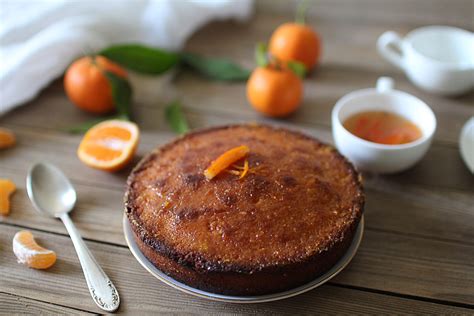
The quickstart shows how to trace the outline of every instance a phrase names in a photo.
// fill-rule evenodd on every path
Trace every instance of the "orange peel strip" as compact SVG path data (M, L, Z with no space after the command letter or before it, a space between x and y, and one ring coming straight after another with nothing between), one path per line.
M239 179L241 179L248 173L249 169L249 164L247 158L244 163L243 169L240 175Z
M10 180L8 179L0 179L0 215L2 215L7 216L10 212L10 196L15 192L16 188L15 184Z
M246 156L249 152L248 146L242 145L231 149L225 152L216 159L211 164L204 172L205 177L209 180L213 179L216 176L226 169L234 163L239 160Z

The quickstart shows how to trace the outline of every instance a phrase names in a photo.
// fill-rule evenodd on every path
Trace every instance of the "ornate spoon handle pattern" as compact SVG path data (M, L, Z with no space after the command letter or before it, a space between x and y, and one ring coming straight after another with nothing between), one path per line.
M96 304L102 309L108 312L112 312L118 309L120 303L120 299L117 290L109 278L98 264L86 245L67 213L60 216L71 238L76 250L91 295Z

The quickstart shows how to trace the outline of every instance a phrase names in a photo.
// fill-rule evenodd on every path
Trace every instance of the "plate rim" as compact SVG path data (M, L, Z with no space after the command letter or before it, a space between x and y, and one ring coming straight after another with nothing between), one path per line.
M178 281L165 274L153 265L141 252L133 237L129 221L124 212L122 223L125 241L134 258L139 262L141 266L157 279L169 286L190 295L214 301L245 304L270 302L288 298L305 293L318 287L329 281L347 267L354 257L357 252L363 238L365 225L364 220L364 213L361 217L356 232L348 249L335 265L324 274L307 283L292 289L281 292L255 296L236 296L213 293L194 288Z

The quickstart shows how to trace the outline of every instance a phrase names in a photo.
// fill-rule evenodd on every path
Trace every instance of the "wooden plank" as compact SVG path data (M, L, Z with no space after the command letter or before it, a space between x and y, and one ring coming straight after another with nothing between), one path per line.
M323 21L335 21L352 25L362 24L379 23L398 25L412 24L419 25L451 25L470 29L473 27L472 22L472 13L474 6L473 0L400 0L396 1L384 0L360 0L356 1L346 0L311 0L308 12L309 20ZM289 20L293 19L295 9L300 0L258 0L256 3L257 11L278 14L286 13Z
M474 270L470 263L473 259L474 249L472 223L474 215L469 210L469 201L460 201L450 204L454 197L431 199L429 195L424 197L420 192L409 192L399 196L368 190L366 213L367 233L363 247L368 255L368 259L361 259L360 268L363 272L360 279L345 281L341 283L383 290L387 288L386 282L376 283L383 273L391 274L396 280L389 285L396 285L394 291L406 291L408 283L414 278L419 278L420 271L432 271L422 280L417 280L416 284L442 282L446 288L454 287L454 294L459 286L463 286L462 279L469 283L474 275ZM104 241L124 245L121 224L122 212L121 191L78 185L79 203L72 217L85 237L99 241ZM25 177L12 172L6 174L18 183L19 190L13 198L12 212L10 216L1 220L7 223L66 234L59 221L36 215L26 196L24 185L20 179ZM461 280L455 275L447 272L443 275L434 272L443 269L442 263L438 262L439 258L454 258L456 270ZM426 249L426 256L413 261L412 257ZM408 286L409 295L419 295L417 287L413 293ZM416 264L414 269L405 271L405 266ZM387 257L386 251L390 251L392 255ZM448 264L445 269L452 269ZM380 274L372 274L377 270Z
M90 239L102 242L107 242L121 245L125 245L122 227L123 205L123 189L112 190L99 187L95 187L74 182L75 187L78 195L78 201L74 210L71 214L72 219L81 232L84 238ZM0 177L6 177L14 181L17 186L17 190L12 197L11 214L7 217L0 217L0 222L12 224L24 227L39 229L45 231L68 235L61 221L57 219L51 218L36 212L28 198L25 186L26 171L19 172L6 169L0 170Z
M474 244L461 245L455 242L441 241L431 239L419 238L367 229L363 241L358 253L353 262L348 268L347 272L335 278L334 282L356 286L365 287L369 284L371 289L383 289L387 291L455 302L460 302L474 306L474 287L474 267L473 263Z
M299 296L282 301L263 304L250 305L228 304L208 301L190 296L173 289L154 279L135 261L128 249L109 245L88 242L88 245L104 269L112 279L120 292L122 304L118 312L131 314L156 312L193 313L240 313L263 314L288 313L359 313L393 313L397 314L412 313L425 313L438 314L455 313L459 314L468 313L467 309L387 295L349 289L331 285L327 285ZM99 312L91 300L70 240L65 237L38 232L34 232L40 242L58 252L58 262L50 270L40 271L29 269L17 263L13 255L8 254L11 248L11 239L16 229L0 224L0 248L7 253L0 257L0 276L3 280L0 284L0 291L16 294L38 300L53 301L57 304L65 305L84 310ZM338 279L349 278L350 272L343 272ZM355 263L349 267L352 271L359 269ZM460 287L468 280L460 282ZM391 282L390 276L386 281ZM469 296L465 299L473 299Z
M37 314L46 315L91 315L91 313L77 310L70 308L43 302L19 296L6 293L0 292L0 303L1 309L0 314L19 315L39 315Z

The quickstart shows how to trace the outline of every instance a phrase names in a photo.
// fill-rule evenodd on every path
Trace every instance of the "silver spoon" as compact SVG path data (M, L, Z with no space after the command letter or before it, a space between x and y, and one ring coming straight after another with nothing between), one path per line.
M28 196L37 210L41 213L61 219L65 226L72 240L82 267L84 275L92 297L96 304L102 309L109 312L115 311L120 306L120 299L116 288L99 265L87 247L73 223L68 214L73 209L76 202L76 192L71 183L61 170L51 164L43 163L36 163L30 170L28 175L26 184Z

